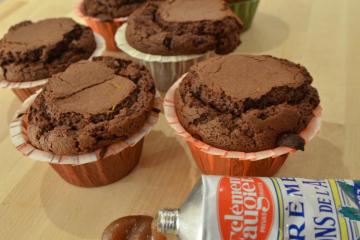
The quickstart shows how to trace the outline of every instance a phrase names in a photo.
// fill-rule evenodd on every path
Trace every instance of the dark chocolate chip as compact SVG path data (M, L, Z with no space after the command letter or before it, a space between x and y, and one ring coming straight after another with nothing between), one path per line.
M160 109L154 108L151 110L156 113L160 113L162 111Z
M22 117L24 114L25 113L19 113L16 118L18 119Z
M264 120L268 118L268 115L267 114L263 112L262 114L261 112L258 116L259 119Z
M283 146L293 148L297 150L299 150L304 151L305 141L302 137L297 134L290 133L286 133L286 134L281 135L277 142L278 147L279 146Z
M168 49L172 48L171 47L172 38L168 37L165 37L163 41L164 46Z

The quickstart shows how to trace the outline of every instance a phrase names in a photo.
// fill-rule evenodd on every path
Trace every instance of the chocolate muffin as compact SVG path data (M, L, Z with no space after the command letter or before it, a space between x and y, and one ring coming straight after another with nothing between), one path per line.
M126 17L130 15L133 11L143 4L146 0L90 0L84 0L83 5L85 15L95 17L104 21L108 21L115 18Z
M89 61L81 61L70 66L63 72L53 76L32 104L28 111L28 137L33 146L42 150L61 155L71 155L90 152L118 141L126 139L143 127L152 110L155 93L154 83L149 72L142 66L126 60L103 57L99 57Z
M51 75L65 70L70 64L90 57L96 48L96 43L92 32L90 28L81 25L69 18L56 18L52 19L48 19L37 22L25 21L11 27L5 35L0 41L0 66L3 72L4 78L9 81L20 82L37 80L51 77Z
M175 102L176 110L179 120L185 129L196 138L210 145L226 150L252 152L275 148L281 144L299 149L303 148L304 140L298 135L308 124L313 117L313 111L318 105L320 100L316 89L311 86L313 79L304 67L286 60L268 56L232 55L211 58L194 66L181 83L175 94Z
M240 43L239 37L242 27L241 20L227 7L226 2L217 0L167 0L165 1L150 1L136 11L129 17L128 24L126 31L126 38L131 46L145 53L160 55L176 55L199 54L214 50L217 54L226 54L232 52Z

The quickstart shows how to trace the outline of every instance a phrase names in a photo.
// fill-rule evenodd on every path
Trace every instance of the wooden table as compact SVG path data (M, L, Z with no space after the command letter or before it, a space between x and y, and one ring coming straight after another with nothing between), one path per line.
M8 124L20 103L10 90L0 90L1 113L0 124L0 148L1 152L0 183L0 239L99 239L105 226L118 217L131 214L154 214L159 207L178 207L186 197L197 179L199 174L184 143L174 135L162 116L154 130L146 139L141 162L135 170L123 180L109 186L93 189L85 189L72 186L63 181L47 164L33 161L24 157L16 151L10 140L8 132ZM265 53L299 62L306 66L315 79L314 84L319 89L323 108L323 126L320 135L306 146L306 151L293 154L277 175L313 178L327 177L360 178L360 107L360 29L358 25L360 18L358 11L360 4L358 0L337 1L319 0L315 1L303 0L262 0L253 27L242 36L243 43L237 51L241 52L261 54ZM75 1L71 0L52 1L28 0L4 0L0 5L0 37L4 34L10 26L22 20L29 19L36 20L49 17L64 16L74 17L73 8Z

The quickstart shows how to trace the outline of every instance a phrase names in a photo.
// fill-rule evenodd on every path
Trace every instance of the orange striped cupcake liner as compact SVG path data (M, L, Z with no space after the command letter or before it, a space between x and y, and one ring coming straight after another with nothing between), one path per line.
M175 92L182 80L186 75L185 73L168 91L165 96L163 103L164 110L164 114L168 122L178 135L185 139L192 153L193 157L201 171L205 174L214 175L243 176L272 176L277 172L286 160L288 155L296 151L295 149L287 147L279 147L267 150L255 152L251 152L229 151L211 146L195 138L189 133L184 128L179 121L176 113L174 100ZM321 117L322 109L319 105L313 112L314 116L305 129L299 134L305 141L307 143L315 137L319 131L321 126Z
M36 97L41 91L40 89L37 93L31 96L25 101L17 112L14 119L10 125L10 131L11 139L14 145L19 152L33 160L47 162L59 175L63 179L67 182L74 185L84 187L95 187L107 185L117 181L129 174L136 166L139 161L141 155L144 138L156 124L159 117L161 102L160 98L156 96L153 110L143 127L136 133L131 136L127 139L89 153L69 156L58 155L40 150L33 146L30 142L27 136L27 123L26 114L27 110Z
M105 148L99 149L93 152L71 156L58 155L40 150L32 146L27 136L27 129L26 114L27 110L40 92L42 91L40 90L25 100L20 108L16 113L14 118L10 124L10 133L11 139L16 149L26 156L33 160L41 161L50 163L61 164L79 165L94 162L118 153L128 147L133 146L148 134L157 122L161 107L161 100L159 96L156 96L153 111L144 125L138 132L134 134L124 141L120 141Z
M75 13L81 18L85 21L86 25L88 26L94 31L98 33L105 39L106 43L106 49L110 51L119 51L119 50L115 42L114 37L118 28L127 21L128 17L116 18L110 21L103 21L97 18L85 15L84 13L83 6L83 1L82 1L76 6L75 11Z
M47 83L48 79L44 79L32 81L22 82L18 82L8 81L4 79L4 75L0 66L0 88L9 89L11 89L17 96L21 101L24 101L29 97L35 93L40 89L41 89L43 85ZM105 50L105 42L103 38L98 34L94 32L94 35L96 43L96 48L92 55L90 59L97 56L101 56Z

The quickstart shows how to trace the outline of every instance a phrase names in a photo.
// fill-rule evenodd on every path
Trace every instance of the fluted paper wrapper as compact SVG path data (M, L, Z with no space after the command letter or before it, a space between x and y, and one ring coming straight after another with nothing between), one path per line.
M27 99L16 113L15 118L10 125L10 133L12 142L19 151L28 157L34 160L48 162L50 163L79 165L97 161L101 159L120 152L124 149L130 146L134 146L138 142L147 134L149 133L152 128L156 123L158 119L161 105L161 101L159 97L156 97L154 106L151 114L147 121L141 129L126 140L111 145L105 148L99 149L96 151L85 154L69 156L57 155L37 149L30 144L27 135L27 124L25 120L26 112L27 110L40 92L39 90L38 92Z
M190 69L190 67L200 61L210 57L214 53L210 52L205 54L191 55L168 56L154 55L141 52L133 47L127 42L126 35L126 30L127 24L123 24L118 30L115 36L115 40L119 48L124 52L130 56L140 61L151 72L153 77L155 81L156 88L161 92L166 92L174 82Z
M251 26L258 7L258 5L260 0L243 0L243 1L228 3L228 5L242 21L244 25L243 30L244 31L248 30Z
M20 100L23 101L32 95L37 91L43 87L43 85L47 83L48 79L43 79L39 80L22 82L18 82L8 81L4 79L3 73L1 67L0 68L0 88L5 88L13 90ZM105 50L105 42L103 38L98 34L94 32L94 35L96 43L96 48L92 55L90 59L97 56L101 56L102 54Z
M108 21L104 21L100 19L94 17L88 16L84 14L83 5L83 1L80 2L80 3L76 5L75 12L80 18L84 20L87 26L88 26L94 31L98 33L105 39L106 45L106 49L110 51L117 51L119 50L116 45L114 38L116 32L119 27L127 21L128 17L115 18L111 20Z
M295 152L295 149L287 147L279 147L272 149L256 152L252 152L228 151L211 146L195 138L189 133L184 128L179 121L176 113L174 100L175 92L182 80L187 75L185 74L169 89L165 96L163 104L165 117L170 125L178 135L185 139L192 153L193 157L201 171L206 174L213 175L246 176L272 176L278 171L285 161L289 153ZM321 113L322 109L319 105L314 111L314 116L308 125L300 134L300 135L305 141L307 143L316 136L320 129L321 125Z
M33 146L30 142L27 136L27 129L26 112L41 90L27 99L15 115L15 119L10 123L10 131L11 139L17 150L26 156L33 160L45 162L49 163L58 173L63 179L72 184L84 187L102 186L116 181L128 174L134 168L138 162L141 154L142 146L144 137L149 133L156 123L160 114L161 101L159 97L155 97L155 103L152 111L148 119L142 128L137 132L124 141L120 141L108 146L86 154L66 156L58 155L40 150Z

